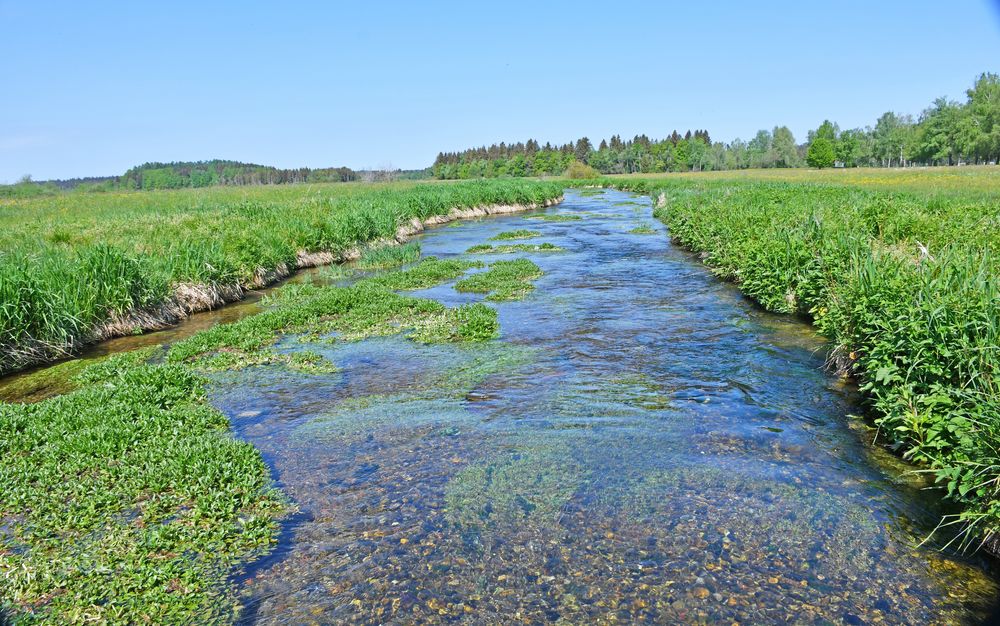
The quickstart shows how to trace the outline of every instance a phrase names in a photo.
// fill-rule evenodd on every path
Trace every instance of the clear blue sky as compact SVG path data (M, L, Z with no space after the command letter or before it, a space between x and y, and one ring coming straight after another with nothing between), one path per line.
M438 151L529 138L560 143L585 135L596 141L611 134L664 136L674 129L706 128L715 140L748 139L759 129L788 124L800 141L826 117L846 128L869 125L886 109L917 114L939 95L960 99L980 71L1000 71L1000 21L995 5L987 0L832 2L825 7L813 2L515 2L484 3L360 2L61 2L0 0L0 60L4 88L0 96L0 183L29 173L38 179L117 174L141 162L224 158L282 166L429 166Z

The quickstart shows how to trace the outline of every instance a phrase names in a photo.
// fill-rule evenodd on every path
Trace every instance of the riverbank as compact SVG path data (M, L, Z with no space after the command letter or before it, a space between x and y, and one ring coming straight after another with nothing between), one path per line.
M354 258L365 244L404 238L431 224L467 217L545 206L561 197L562 185L533 181L479 181L461 184L323 185L244 189L215 188L191 191L75 194L6 202L0 208L0 302L0 374L65 357L90 342L168 326L193 313L241 299L247 291L272 284L296 269Z
M995 553L1000 522L1000 312L1000 267L992 251L997 247L998 192L983 181L964 194L960 188L920 187L906 171L897 191L885 191L889 178L879 179L874 190L857 186L712 178L658 179L605 179L600 184L650 195L658 200L655 215L669 227L673 239L701 256L717 275L733 282L767 310L805 316L833 343L833 365L858 379L877 428L872 437L932 474L945 497L960 504L964 512L941 523L961 526L960 545L973 549L984 543ZM993 170L980 170L980 177L994 177Z
M0 576L4 581L0 611L10 611L17 623L230 623L242 610L228 577L234 566L265 554L277 538L278 521L294 508L274 486L269 468L254 445L232 437L229 419L207 401L208 375L262 366L308 378L338 373L338 366L314 351L275 350L273 345L285 334L348 343L368 338L402 333L423 344L483 342L499 335L496 310L479 302L449 308L433 300L397 294L452 281L483 262L427 259L405 269L375 275L349 286L289 284L269 294L266 311L237 322L214 326L166 348L159 346L122 353L75 371L66 393L32 404L0 404L0 453L6 460L0 470ZM436 217L435 222L494 213L513 213L521 207L508 205L498 208L476 208ZM414 220L399 237L407 239L422 223ZM521 276L525 282L538 277L539 272Z

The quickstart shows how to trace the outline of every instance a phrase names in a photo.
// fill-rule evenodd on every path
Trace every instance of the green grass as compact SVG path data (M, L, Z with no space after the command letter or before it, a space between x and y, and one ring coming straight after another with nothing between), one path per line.
M495 241L517 240L522 239L528 239L540 236L542 232L526 229L517 229L515 230L502 232L489 239Z
M466 250L466 254L504 254L520 252L552 252L563 251L564 249L548 242L539 244L510 244L494 246L489 244L480 244L473 246Z
M328 251L338 254L365 243L393 237L399 223L445 214L451 209L497 204L539 204L562 194L561 183L512 180L508 181L473 181L453 184L327 185L300 185L137 192L60 194L0 201L0 373L61 356L89 340L100 325L137 309L154 309L168 299L178 285L186 283L231 285L251 281L261 272L283 265L294 267L298 252Z
M261 555L274 542L276 520L288 507L272 486L269 471L254 446L231 438L225 416L207 404L203 381L184 367L170 364L144 364L158 349L119 354L85 370L76 379L78 390L35 404L0 405L0 528L4 528L0 553L0 606L21 623L215 623L232 619L236 599L224 581L234 564Z
M387 245L365 250L361 257L355 265L360 269L388 269L398 267L416 262L420 256L420 243L413 242L401 246Z
M455 289L460 292L487 293L486 299L492 301L501 301L521 299L534 288L532 281L542 276L542 271L536 264L526 258L498 261L492 264L487 271L474 274L456 283Z
M835 360L858 377L877 429L877 439L932 473L948 498L962 505L962 515L945 521L962 527L967 545L1000 532L1000 262L995 252L1000 244L1000 197L995 186L969 180L969 192L919 183L919 172L899 173L899 188L888 191L892 178L883 174L873 183L837 184L753 180L749 178L614 179L604 183L649 195L660 201L654 215L668 225L672 237L703 256L718 275L731 281L769 310L807 316L833 343ZM992 169L977 175L995 181Z

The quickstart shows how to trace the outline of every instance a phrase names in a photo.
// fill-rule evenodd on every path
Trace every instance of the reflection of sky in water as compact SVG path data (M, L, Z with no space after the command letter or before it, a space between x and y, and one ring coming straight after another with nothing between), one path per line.
M847 424L847 414L858 411L852 392L822 372L822 343L801 323L763 313L670 243L661 224L651 219L649 201L614 192L582 196L571 192L555 212L589 212L582 222L549 222L508 215L432 230L420 239L424 255L453 256L505 230L528 228L544 233L530 243L551 242L567 251L481 256L484 261L527 255L546 272L525 301L498 304L503 340L484 346L423 346L395 336L350 344L307 344L342 367L336 375L306 376L264 368L221 377L213 396L242 435L261 447L282 486L302 509L279 554L242 575L249 607L246 619L262 623L459 621L491 624L519 615L527 622L653 622L830 623L959 621L993 589L979 568L915 546L939 515L919 492L896 483ZM458 293L448 284L416 293L454 305L482 298ZM638 224L653 224L659 235L628 234ZM281 349L302 349L294 338L282 341Z

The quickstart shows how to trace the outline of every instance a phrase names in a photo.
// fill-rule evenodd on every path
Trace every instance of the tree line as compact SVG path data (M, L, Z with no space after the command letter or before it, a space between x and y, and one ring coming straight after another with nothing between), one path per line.
M785 167L895 167L913 165L946 165L996 163L1000 157L1000 76L983 72L967 92L964 103L939 97L915 119L912 115L886 111L872 126L842 130L837 123L826 120L817 129L810 131L804 143L798 143L787 125L761 130L749 141L713 142L707 130L687 131L683 136L676 131L658 141L641 134L624 141L617 135L594 146L588 137L556 146L546 143L543 147L534 139L511 144L504 143L438 154L432 169L435 178L446 179L560 175L575 161L586 164L603 174L646 173Z
M306 168L282 169L270 166L223 160L213 160L195 162L147 163L130 169L115 181L119 188L152 190L221 185L254 185L314 182L346 182L356 180L358 176L355 171L347 167L314 169Z

